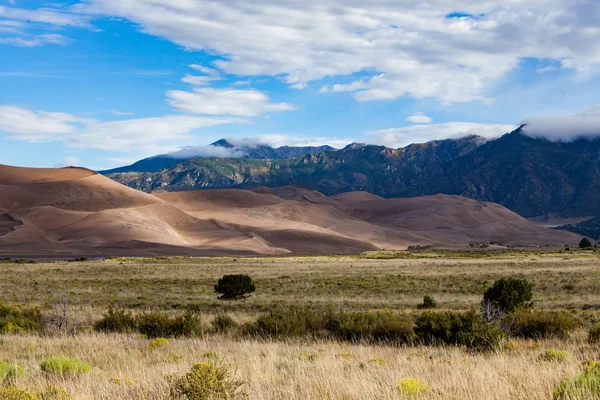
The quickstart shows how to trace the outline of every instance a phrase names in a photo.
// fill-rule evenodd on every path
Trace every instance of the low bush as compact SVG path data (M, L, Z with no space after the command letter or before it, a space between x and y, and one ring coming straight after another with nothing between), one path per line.
M591 344L596 344L600 343L600 323L595 323L590 329L588 333L588 342Z
M247 395L242 390L243 383L234 378L231 370L226 365L216 365L209 362L202 362L193 366L190 372L182 377L174 378L171 383L171 398L176 399L184 398L190 400L229 400L246 399Z
M333 333L337 336L342 339L354 341L361 340L368 340L392 342L400 342L404 343L409 341L414 337L413 323L412 319L409 315L396 313L386 310L387 311L367 312L341 313L339 320L339 328Z
M172 316L163 312L148 312L135 316L129 312L119 309L109 309L105 315L98 321L94 325L94 329L101 332L116 332L125 333L138 332L149 338L153 338L191 336L193 337L202 335L203 331L203 326L200 317L196 314L190 311L182 315Z
M403 379L397 382L397 386L398 390L402 396L407 396L409 397L418 396L424 393L431 391L431 387L423 382L415 379Z
M164 338L158 338L151 340L149 344L149 347L154 348L159 348L168 346L169 342L168 339Z
M513 336L525 338L540 339L553 337L562 338L566 338L569 333L581 326L581 321L565 311L549 311L520 309L504 317L502 323L506 330Z
M131 313L121 309L117 309L109 308L105 315L98 321L94 325L94 329L98 331L105 332L131 333L137 331L137 323L135 318Z
M14 386L4 386L0 388L0 399L5 400L39 400L36 396L26 391Z
M427 345L463 345L472 350L479 351L483 351L496 350L500 348L504 340L504 333L494 326L486 324L479 315L475 311L461 312L453 312L449 311L441 312L428 311L418 315L415 320L415 333L418 340Z
M40 369L47 374L54 375L61 377L81 375L89 372L90 368L88 363L76 358L60 357L51 357L43 359L40 365Z
M314 335L325 335L332 331L337 331L340 325L339 314L331 310L323 311L318 311L310 308L290 307L288 308L276 309L267 314L260 316L257 321L247 327L248 333L266 337L292 337Z
M584 364L584 371L574 377L564 379L554 388L553 395L553 400L569 400L598 399L600 396L600 366L593 361Z
M36 391L37 398L40 400L69 400L72 398L71 394L62 388L57 386L47 385L44 389L40 389Z
M43 318L40 310L36 308L22 309L6 305L4 303L0 303L0 333L4 334L9 333L40 332L44 330Z
M237 328L239 326L234 319L230 316L224 313L220 313L215 316L212 322L212 326L215 331L219 333L227 333Z
M147 313L139 315L136 319L139 333L146 335L149 338L159 338L188 336L195 337L203 335L203 326L200 318L197 314L188 311L183 315L172 317L165 313L155 312Z
M20 366L9 363L5 361L0 361L0 384L12 384L20 377L24 375L24 369Z
M553 362L566 362L572 359L573 356L567 351L563 350L547 349L544 353L539 356L542 361Z
M425 297L424 295L423 303L417 306L418 309L434 309L437 307L437 303L433 297L428 295L426 295Z

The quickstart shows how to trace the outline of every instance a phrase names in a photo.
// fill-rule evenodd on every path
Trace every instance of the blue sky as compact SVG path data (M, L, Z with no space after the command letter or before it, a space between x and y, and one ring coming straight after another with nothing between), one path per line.
M355 1L338 0L295 2L271 0L242 1L100 0L72 1L59 4L41 1L0 0L0 164L45 167L76 164L99 170L126 164L147 156L175 151L183 146L204 146L222 137L253 137L270 145L325 144L340 146L356 141L399 147L411 143L475 133L494 137L527 120L536 134L559 140L600 131L600 112L598 108L600 50L599 33L600 7L593 1L543 0L506 2L494 0L426 0L400 5L394 0Z

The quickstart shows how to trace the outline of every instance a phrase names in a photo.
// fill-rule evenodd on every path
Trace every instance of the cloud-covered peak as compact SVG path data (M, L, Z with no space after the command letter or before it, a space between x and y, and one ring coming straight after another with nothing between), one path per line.
M595 138L600 138L600 104L575 115L530 117L524 121L523 132L531 137L547 139L553 141L560 141L567 142L582 138L590 139Z

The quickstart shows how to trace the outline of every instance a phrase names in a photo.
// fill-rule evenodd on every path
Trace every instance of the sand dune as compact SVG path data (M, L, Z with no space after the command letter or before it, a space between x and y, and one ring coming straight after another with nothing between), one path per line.
M468 247L469 242L497 242L513 245L549 245L576 244L580 239L579 235L546 229L533 224L499 205L474 201L460 197L439 195L412 199L384 199L364 192L350 193L329 197L315 191L298 187L259 188L252 191L235 189L149 194L130 189L92 171L80 168L48 169L19 168L0 165L0 256L14 255L56 257L126 255L149 255L290 254L345 254L380 249L403 249L413 245L432 245L446 247Z

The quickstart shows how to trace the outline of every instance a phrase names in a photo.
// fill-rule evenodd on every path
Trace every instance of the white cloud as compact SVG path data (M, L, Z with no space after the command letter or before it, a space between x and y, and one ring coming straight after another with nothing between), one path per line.
M521 58L528 57L550 60L565 68L573 68L584 71L600 64L600 25L600 3L596 0L427 0L417 1L377 0L334 0L297 2L266 0L181 1L163 0L88 0L74 9L84 12L123 17L137 24L144 32L170 40L190 50L207 50L224 58L214 63L227 74L251 76L278 76L295 89L325 77L347 76L359 72L371 75L349 83L322 88L324 92L351 91L358 100L393 99L407 95L418 98L433 97L445 103L479 101L490 103L486 89L518 66ZM476 18L446 18L447 14L457 11L484 16Z
M55 44L64 45L72 41L72 40L61 34L54 32L62 27L73 27L92 28L89 22L89 16L70 12L57 6L50 5L46 7L34 10L12 7L0 6L0 44L4 44L22 47L35 47L47 44ZM9 1L9 4L14 5L15 1Z
M417 114L410 116L405 120L416 124L429 124L432 122L432 118L428 116L421 113L417 113Z
M196 87L191 92L183 91L168 91L167 96L169 104L177 110L188 113L206 115L228 115L248 117L252 117L271 112L290 111L296 109L293 105L285 103L273 103L267 95L256 90L220 89L205 87Z
M80 160L76 157L72 156L68 156L55 165L55 168L60 168L67 167L71 166L76 167L80 166Z
M563 141L567 142L580 138L595 138L600 137L600 104L575 115L531 117L522 122L526 125L523 130L528 135L534 137L547 139L553 141Z
M127 112L115 110L109 110L108 113L119 116L126 116L133 115L135 114L131 112Z
M218 81L223 79L222 75L218 70L200 65L195 64L188 66L204 74L203 76L186 75L182 80L184 82L192 85L199 86L203 86L213 81Z
M472 135L476 135L488 138L494 138L515 130L518 126L499 124L484 124L464 122L450 122L446 123L425 125L414 125L406 127L367 132L368 135L374 138L374 143L396 148L404 147L413 143L424 143L433 140L438 140L452 138L458 138Z
M342 148L356 140L349 138L323 137L299 136L280 134L264 134L246 138L227 138L227 141L236 146L244 148L252 148L261 145L267 145L275 148L283 146L303 147L304 146L321 146L328 145L335 148Z
M21 107L11 106L0 106L0 131L9 134L8 139L35 142L61 142L72 148L90 148L118 152L141 151L145 153L151 151L158 152L167 150L161 144L166 142L170 143L190 138L190 133L197 129L242 121L236 119L228 118L202 117L179 115L168 115L154 118L134 119L106 122L100 122L92 119L82 118L65 113L47 112L40 111L36 112Z
M64 45L68 44L72 40L60 34L41 34L39 35L27 35L16 37L0 37L0 43L5 44L21 47L34 47L41 46L47 44L53 44Z
M546 73L559 71L559 68L552 66L546 66L536 69L537 74L538 73Z
M81 14L71 13L61 9L45 8L34 10L23 9L10 7L0 6L0 18L16 21L23 21L29 23L40 23L61 26L90 27L89 21L89 17Z
M191 158L195 157L204 158L212 157L225 158L241 158L246 154L242 149L236 148L228 148L217 146L207 145L209 146L187 146L177 151L167 154L167 156L178 159Z

